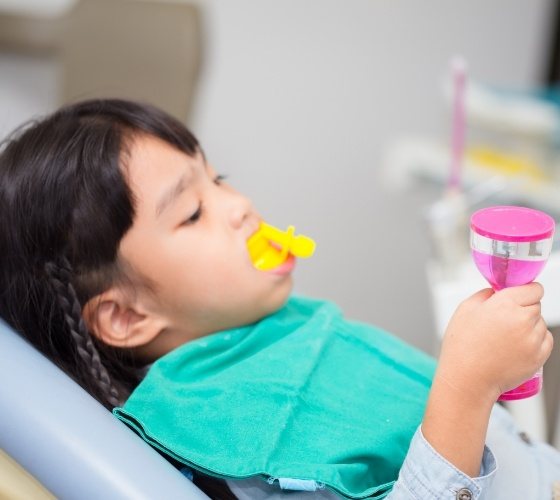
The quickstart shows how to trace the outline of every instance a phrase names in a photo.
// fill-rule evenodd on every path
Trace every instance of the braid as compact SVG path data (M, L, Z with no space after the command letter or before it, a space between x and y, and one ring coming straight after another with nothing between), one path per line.
M100 389L102 397L112 406L120 406L122 402L118 390L113 384L107 370L101 361L99 353L81 315L81 306L74 288L71 282L72 268L68 260L64 256L58 265L52 262L45 263L45 271L56 294L58 303L64 316L65 321L72 337L78 354L88 368L91 378Z

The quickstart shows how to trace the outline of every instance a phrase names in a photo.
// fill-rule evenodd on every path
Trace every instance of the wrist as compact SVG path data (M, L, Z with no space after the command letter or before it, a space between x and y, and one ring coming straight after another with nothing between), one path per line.
M480 372L472 374L465 374L441 365L437 369L433 382L432 388L446 393L447 397L464 401L467 404L481 405L485 407L491 408L498 398L501 393L499 384L490 382L481 376Z
M440 373L434 379L422 425L422 432L425 438L438 453L470 477L475 477L479 474L490 415L497 396L491 391L477 391L457 386Z

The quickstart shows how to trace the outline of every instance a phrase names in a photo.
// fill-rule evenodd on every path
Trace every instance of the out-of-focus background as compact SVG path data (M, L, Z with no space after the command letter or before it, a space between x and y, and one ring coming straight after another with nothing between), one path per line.
M463 216L478 207L496 203L515 203L544 209L560 221L559 119L557 94L558 2L551 0L472 0L468 2L383 0L151 0L0 0L0 135L69 101L95 96L121 96L152 101L190 125L217 170L229 176L230 183L250 196L267 221L280 227L292 224L318 241L314 258L298 263L296 292L335 300L349 317L377 324L430 353L436 353L443 327L458 301L484 285L468 256L468 232L438 212L449 170L453 91L450 62L458 54L467 62L466 139L461 186L468 194ZM546 299L553 322L560 311L560 290ZM444 240L457 243L457 248L447 248L434 234L434 226ZM543 281L560 282L543 273Z

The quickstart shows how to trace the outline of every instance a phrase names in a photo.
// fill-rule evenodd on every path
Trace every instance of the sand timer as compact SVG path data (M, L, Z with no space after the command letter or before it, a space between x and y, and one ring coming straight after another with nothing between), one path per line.
M526 284L534 280L544 267L551 251L555 224L554 219L541 211L524 207L512 206L494 206L477 211L471 217L471 248L474 261L478 269L491 285L494 290L500 290L507 287ZM517 387L502 394L498 399L503 401L522 399L538 394L542 386L542 368L534 376Z

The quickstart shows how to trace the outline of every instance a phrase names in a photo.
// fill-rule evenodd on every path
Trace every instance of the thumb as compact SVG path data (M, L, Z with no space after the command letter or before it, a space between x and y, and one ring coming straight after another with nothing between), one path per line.
M495 293L493 289L491 288L484 288L475 293L469 297L468 301L470 302L479 303L485 302L487 300Z

